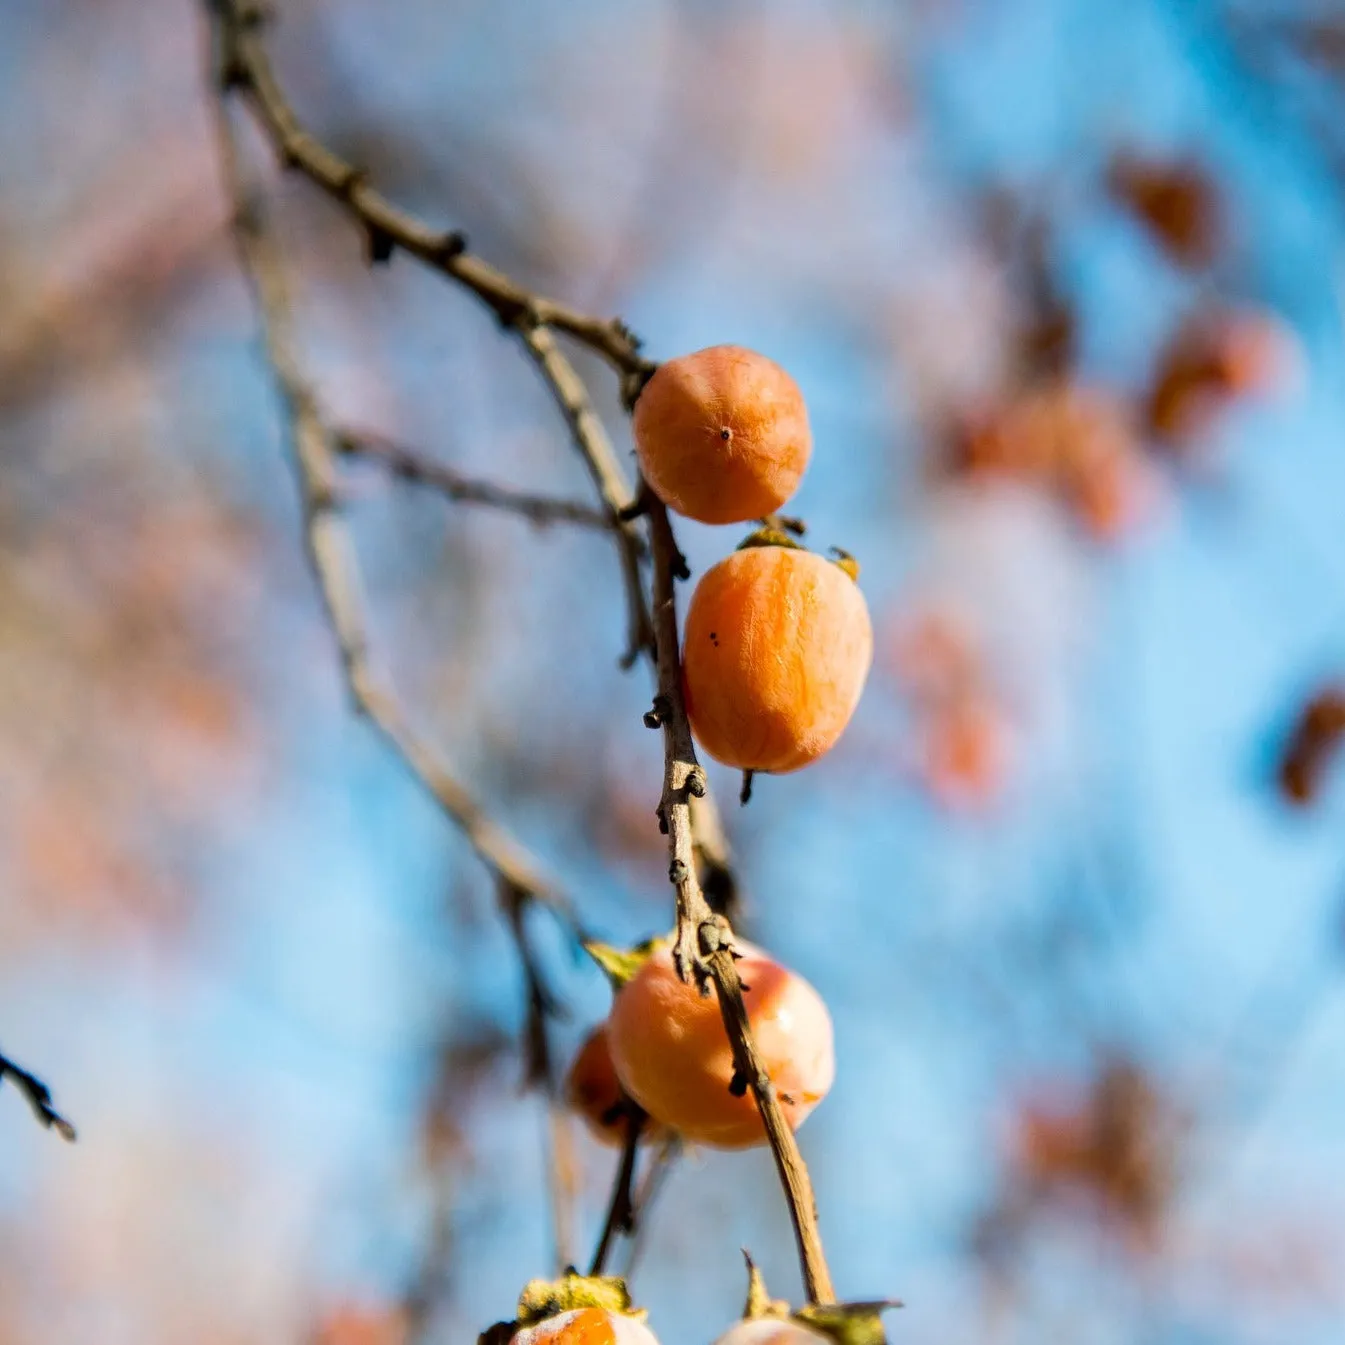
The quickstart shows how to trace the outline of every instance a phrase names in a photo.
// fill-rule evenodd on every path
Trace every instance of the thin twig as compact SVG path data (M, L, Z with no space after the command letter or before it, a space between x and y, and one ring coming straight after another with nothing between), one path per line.
M646 1112L627 1099L626 1106L628 1116L622 1151L602 1232L588 1272L593 1277L604 1273L611 1247L618 1233L631 1233L635 1227L636 1206L633 1193L635 1172L640 1140L647 1117Z
M59 1135L68 1142L74 1142L77 1136L74 1126L54 1109L49 1088L45 1083L4 1056L0 1054L0 1085L8 1077L25 1097L37 1120L45 1127L56 1130Z
M652 627L646 604L640 562L645 547L635 522L627 516L635 500L603 423L593 407L586 385L551 333L543 325L520 328L520 338L570 427L572 437L607 511L609 523L618 537L628 611L628 644L621 666L630 668L643 652L652 650Z
M536 525L563 523L605 531L613 527L606 514L586 504L515 489L468 476L424 454L371 430L339 427L334 430L334 446L341 455L369 460L400 480L430 489L456 503L473 504L519 515Z
M634 1195L632 1222L633 1226L628 1238L625 1261L620 1271L621 1277L629 1281L633 1276L643 1251L647 1245L650 1216L654 1203L665 1184L682 1149L681 1140L673 1133L664 1139L648 1166L644 1177Z
M704 773L698 765L683 699L675 593L676 576L685 569L664 505L655 499L649 505L653 567L653 613L657 646L659 695L655 705L665 738L665 779L659 818L669 837L670 879L676 890L677 930L673 956L680 976L708 993L712 980L735 1062L734 1087L754 1094L790 1210L808 1301L824 1305L836 1301L823 1249L811 1179L752 1036L735 961L732 931L727 919L710 911L695 868L690 801L705 792Z

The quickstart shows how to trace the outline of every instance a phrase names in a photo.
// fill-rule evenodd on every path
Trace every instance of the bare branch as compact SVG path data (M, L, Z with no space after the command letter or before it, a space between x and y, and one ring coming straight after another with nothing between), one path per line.
M473 504L519 515L535 524L565 523L605 531L613 526L607 514L586 504L532 493L465 476L454 469L375 431L338 426L333 432L334 448L343 455L372 461L400 480L429 489L456 503Z
M303 173L355 218L365 231L371 260L386 261L396 249L406 252L474 293L506 326L555 328L605 358L620 374L641 378L654 367L639 354L639 343L619 319L599 319L532 292L467 250L461 233L435 229L394 204L370 186L363 171L343 159L304 128L277 81L261 36L265 13L256 0L208 0L218 18L226 42L221 75L228 87L239 90L247 99L284 165Z
M24 1070L4 1056L0 1054L0 1085L8 1077L25 1097L38 1121L45 1127L56 1130L59 1135L68 1142L76 1141L76 1132L74 1126L54 1109L49 1087L34 1075Z
M822 1305L836 1301L821 1240L814 1194L807 1168L753 1040L734 957L732 929L726 919L710 910L697 873L691 811L692 800L705 794L704 775L697 761L683 698L675 592L676 576L685 569L664 505L653 498L648 502L654 574L653 603L659 688L656 710L665 737L665 774L660 816L668 835L671 880L676 889L677 929L673 958L683 980L696 982L706 994L712 980L735 1062L735 1085L753 1092L789 1205L808 1300Z

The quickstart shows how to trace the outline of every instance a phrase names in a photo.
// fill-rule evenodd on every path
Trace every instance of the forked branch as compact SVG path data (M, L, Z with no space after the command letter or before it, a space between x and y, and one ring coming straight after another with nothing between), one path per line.
M25 1097L36 1118L43 1126L55 1130L65 1141L72 1142L77 1138L74 1126L54 1109L49 1087L40 1079L17 1065L5 1056L0 1055L0 1085L7 1077Z

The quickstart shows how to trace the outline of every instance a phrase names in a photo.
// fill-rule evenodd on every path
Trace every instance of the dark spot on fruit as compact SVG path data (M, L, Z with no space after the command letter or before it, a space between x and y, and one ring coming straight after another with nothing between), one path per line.
M720 433L720 438L725 441L729 441L732 436L731 430L727 427L722 427Z

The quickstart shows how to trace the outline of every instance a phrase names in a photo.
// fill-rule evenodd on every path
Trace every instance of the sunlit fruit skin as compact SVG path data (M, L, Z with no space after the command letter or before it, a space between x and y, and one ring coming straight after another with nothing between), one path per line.
M565 1104L582 1118L590 1132L602 1143L619 1147L624 1141L630 1119L624 1109L625 1098L612 1060L607 1025L603 1022L590 1034L576 1055L566 1076L565 1087Z
M719 1148L736 1149L764 1143L767 1137L752 1093L736 1096L729 1091L735 1066L714 989L707 998L677 977L669 948L658 950L616 995L608 1022L613 1060L624 1088L654 1118L689 1141ZM832 1021L823 1001L811 985L755 947L740 940L738 968L753 1036L788 1123L795 1129L829 1091L835 1074Z
M679 513L706 524L730 524L760 518L776 511L794 494L810 458L812 439L803 395L790 374L769 358L740 346L720 344L662 364L640 393L633 412L632 428L642 475L659 499Z
M742 1320L738 1322L716 1340L715 1345L832 1345L831 1337L792 1320L766 1317L749 1320Z
M858 704L872 659L873 635L867 605L855 581L834 562L802 550L766 545L739 550L707 571L695 589L686 618L683 659L684 685L688 715L698 743L718 762L744 770L778 773L794 771L818 759L837 743Z
M588 1307L558 1314L532 1326L524 1327L514 1334L510 1345L658 1345L657 1339L647 1326L637 1318L595 1307Z

